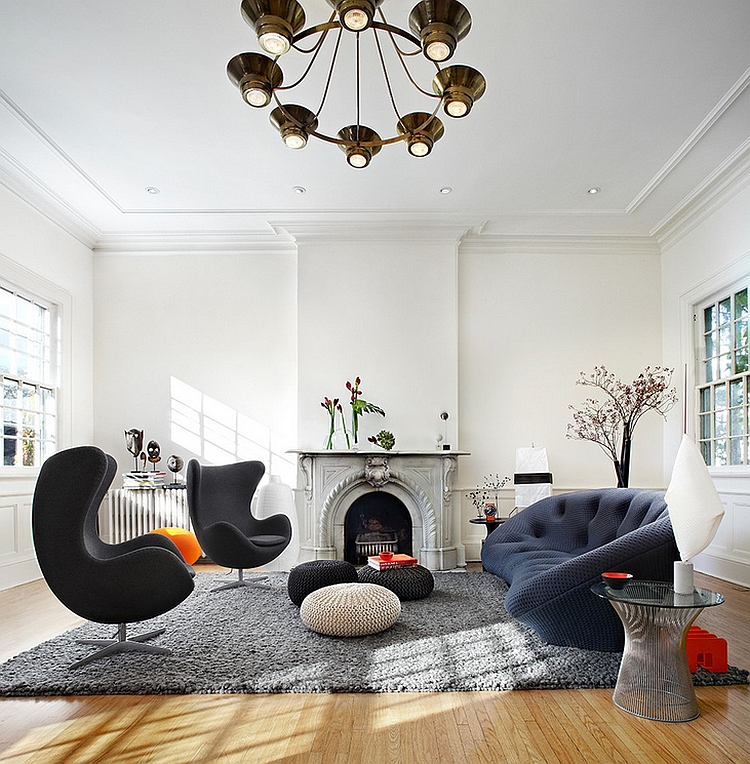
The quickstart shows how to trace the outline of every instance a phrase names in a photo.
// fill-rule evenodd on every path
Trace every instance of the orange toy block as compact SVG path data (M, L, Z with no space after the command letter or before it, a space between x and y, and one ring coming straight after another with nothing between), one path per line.
M727 649L727 644L726 640L698 627L693 626L689 629L686 641L686 650L690 672L696 672L698 665L713 673L724 673L728 672Z

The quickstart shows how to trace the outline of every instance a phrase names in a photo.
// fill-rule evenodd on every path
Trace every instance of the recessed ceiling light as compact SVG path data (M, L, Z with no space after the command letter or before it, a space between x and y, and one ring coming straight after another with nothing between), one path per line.
M450 187L447 186L440 188L439 193L443 195L447 195L451 193L453 189Z
M146 192L152 195L156 195L160 193L160 192L158 188L151 186L149 186L145 188Z
M301 195L305 194L307 190L305 187L301 186L293 186L293 191L297 194Z
M597 194L601 191L601 187L591 187L593 188L589 188L587 192L589 195L593 195Z

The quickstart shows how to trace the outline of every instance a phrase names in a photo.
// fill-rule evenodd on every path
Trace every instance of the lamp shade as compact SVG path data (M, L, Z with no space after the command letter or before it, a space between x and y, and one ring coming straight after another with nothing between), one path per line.
M671 480L665 496L676 542L682 560L687 561L703 551L713 540L724 514L724 508L702 456L694 443L688 436L684 435L676 457Z
M283 514L289 517L292 527L292 538L290 543L279 557L264 566L264 570L289 570L297 563L300 551L299 528L299 523L292 488L288 485L282 482L280 476L270 474L268 483L260 487L254 512L259 519L265 519L276 514Z

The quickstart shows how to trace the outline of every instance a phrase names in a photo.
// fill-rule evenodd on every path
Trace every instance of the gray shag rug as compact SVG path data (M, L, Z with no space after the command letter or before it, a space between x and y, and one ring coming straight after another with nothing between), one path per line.
M209 593L222 574L198 572L195 592L177 608L158 618L128 627L133 635L165 626L168 630L152 643L173 649L172 656L121 653L72 670L68 666L97 648L75 644L74 639L111 636L113 628L91 622L16 656L0 666L0 696L42 696L120 694L405 692L460 691L614 687L622 655L546 645L534 632L509 617L503 607L506 584L490 573L435 573L436 588L427 599L402 603L402 614L395 625L381 634L356 638L334 638L310 632L301 621L298 608L288 599L285 573L270 573L267 586ZM749 672L732 668L728 674L712 674L699 668L694 684L746 684Z

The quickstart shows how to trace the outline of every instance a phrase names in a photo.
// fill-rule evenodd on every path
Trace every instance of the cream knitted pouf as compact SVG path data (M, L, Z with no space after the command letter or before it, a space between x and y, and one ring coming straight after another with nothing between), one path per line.
M321 588L309 594L303 601L300 608L300 617L307 627L318 633L331 636L352 637L373 634L383 631L395 623L401 613L401 604L399 598L391 591L378 585L367 583L342 583Z

